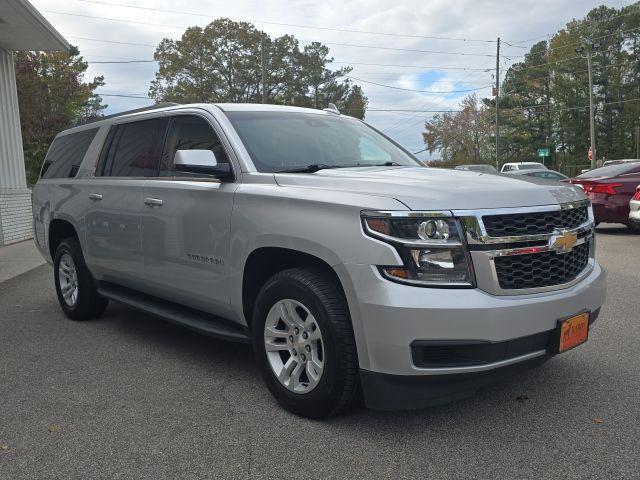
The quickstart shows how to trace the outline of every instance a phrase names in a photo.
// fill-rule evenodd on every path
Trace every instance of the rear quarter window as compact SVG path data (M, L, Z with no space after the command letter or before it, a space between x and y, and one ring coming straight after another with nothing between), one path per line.
M40 176L42 179L59 178L71 178L75 177L85 155L99 128L83 130L79 132L57 137L53 142L45 158Z

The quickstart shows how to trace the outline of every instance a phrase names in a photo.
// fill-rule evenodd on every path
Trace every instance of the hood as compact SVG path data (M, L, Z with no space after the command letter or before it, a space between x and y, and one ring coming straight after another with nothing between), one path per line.
M310 188L314 188L391 197L403 202L410 210L446 210L521 207L549 205L587 199L580 189L569 184L521 176L505 176L466 171L417 167L363 167L320 170L311 174L289 173L274 174L278 185Z

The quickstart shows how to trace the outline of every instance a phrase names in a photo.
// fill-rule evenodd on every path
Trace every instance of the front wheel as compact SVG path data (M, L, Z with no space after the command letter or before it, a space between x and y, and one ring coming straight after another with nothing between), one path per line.
M322 418L337 414L349 408L359 395L358 363L354 336L345 300L330 277L321 271L302 269L292 269L278 273L269 279L258 294L254 311L252 325L253 346L258 366L269 390L284 408L296 414L311 418Z

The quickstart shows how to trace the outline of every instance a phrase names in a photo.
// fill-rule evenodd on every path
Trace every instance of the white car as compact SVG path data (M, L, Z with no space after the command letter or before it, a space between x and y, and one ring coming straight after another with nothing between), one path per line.
M501 171L502 173L506 172L510 172L522 170L529 170L534 169L538 170L548 168L544 164L537 162L515 162L511 163L506 163L502 166Z

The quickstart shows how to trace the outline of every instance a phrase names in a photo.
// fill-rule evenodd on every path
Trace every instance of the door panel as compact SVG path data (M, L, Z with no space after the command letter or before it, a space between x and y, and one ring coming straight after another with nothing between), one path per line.
M142 247L145 273L144 290L148 293L212 313L223 316L230 309L230 296L227 273L230 236L229 229L234 192L238 185L231 183L220 183L216 181L194 181L174 179L148 180L144 193L145 199L161 200L161 204L150 202L144 205L142 216Z
M86 260L93 274L99 279L133 286L132 283L142 277L143 261L140 232L140 216L143 204L143 180L135 180L100 178L86 183L83 187L88 207L85 219L86 239Z

